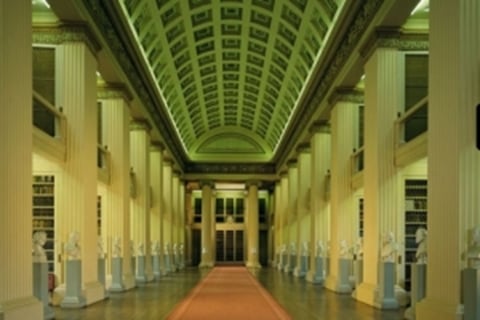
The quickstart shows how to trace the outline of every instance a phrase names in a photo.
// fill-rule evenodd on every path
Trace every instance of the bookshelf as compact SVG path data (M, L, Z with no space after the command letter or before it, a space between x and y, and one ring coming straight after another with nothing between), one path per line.
M411 265L416 261L415 257L417 245L415 241L415 235L418 228L422 227L426 229L427 227L427 180L423 179L407 179L405 182L405 290L410 291L411 285Z
M44 247L47 256L48 268L49 272L54 272L54 254L55 228L55 179L54 175L33 175L33 232L42 231L46 232L47 236L47 240Z

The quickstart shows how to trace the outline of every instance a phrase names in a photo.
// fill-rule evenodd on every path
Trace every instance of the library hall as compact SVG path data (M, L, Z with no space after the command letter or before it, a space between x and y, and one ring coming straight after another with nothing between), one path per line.
M177 320L252 320L461 320L480 319L480 1L471 0L399 0L0 0L0 223L0 320Z

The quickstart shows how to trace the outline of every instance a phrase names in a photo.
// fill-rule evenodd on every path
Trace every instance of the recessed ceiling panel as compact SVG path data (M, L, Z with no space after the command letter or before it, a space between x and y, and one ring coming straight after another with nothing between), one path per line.
M254 159L271 159L291 118L294 114L303 88L307 83L324 44L340 1L332 0L253 0L249 1L231 0L195 0L181 1L145 0L121 0L124 17L143 54L145 64L150 68L151 81L155 84L187 154L191 160L213 161L226 158L221 153L231 153L238 149L238 154L259 154ZM236 161L246 161L237 157Z

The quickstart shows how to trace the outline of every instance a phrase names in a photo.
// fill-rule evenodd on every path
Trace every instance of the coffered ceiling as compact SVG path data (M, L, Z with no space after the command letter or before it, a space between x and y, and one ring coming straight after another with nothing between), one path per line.
M275 172L305 136L309 126L315 121L328 119L328 115L320 115L318 110L321 103L326 101L336 79L374 19L385 2L380 0L157 0L48 0L54 12L62 21L85 20L101 39L102 49L98 55L99 69L109 82L105 61L121 70L146 113L162 142L182 170L187 171ZM417 0L388 2L392 17L399 21L410 13ZM359 79L362 71L360 67L353 78L353 84ZM47 0L34 0L42 3Z
M151 0L121 0L117 7L120 19L128 26L128 31L137 44L139 51L153 83L161 96L161 101L176 130L185 152L192 161L232 160L237 161L270 161L278 146L292 117L295 113L306 84L330 34L331 27L341 4L339 0L253 0L249 1L229 0L197 0L173 1Z

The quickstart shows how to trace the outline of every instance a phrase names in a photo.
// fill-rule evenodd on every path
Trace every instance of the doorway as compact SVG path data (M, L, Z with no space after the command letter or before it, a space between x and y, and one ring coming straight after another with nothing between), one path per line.
M244 245L243 247L244 239L244 230L216 230L216 264L243 264L244 260Z

